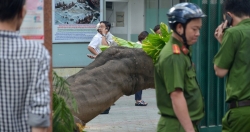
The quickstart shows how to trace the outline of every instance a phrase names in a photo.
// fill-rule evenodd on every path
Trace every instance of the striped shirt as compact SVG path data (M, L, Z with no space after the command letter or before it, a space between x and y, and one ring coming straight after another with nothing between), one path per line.
M50 102L50 88L48 76L50 60L50 57L48 52L43 45L36 42L23 39L17 32L5 31L0 30L0 132L31 132L31 128L34 126L39 127L48 127L50 123L49 124Z

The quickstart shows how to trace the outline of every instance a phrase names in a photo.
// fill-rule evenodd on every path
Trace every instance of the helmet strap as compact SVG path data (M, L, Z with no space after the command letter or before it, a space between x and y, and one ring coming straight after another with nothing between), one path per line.
M184 28L183 34L181 36L183 40L184 44L184 47L185 45L187 49L189 49L189 45L187 44L186 33L186 27L187 23L181 25L183 25L183 30Z
M175 28L175 30L172 30L179 36L183 39L184 46L188 49L189 49L189 45L187 44L187 40L185 34L186 36L186 27L187 23L185 24L181 23L183 27L183 31L184 30L182 35L177 32Z

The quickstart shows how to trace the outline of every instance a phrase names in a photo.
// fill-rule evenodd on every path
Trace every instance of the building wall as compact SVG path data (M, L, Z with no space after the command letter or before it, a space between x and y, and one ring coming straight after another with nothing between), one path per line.
M106 21L110 21L108 22L112 23L112 27L110 31L113 35L127 40L128 36L127 38L128 30L128 2L113 2L113 9L111 10L106 10ZM124 12L124 27L117 27L116 24L116 12Z
M113 10L106 10L106 20L112 23L114 23L114 25L111 29L111 33L116 36L127 40L133 41L137 41L137 37L140 32L144 30L145 30L145 0L130 0L127 2L113 2L113 6L114 6ZM117 27L115 23L116 21L116 12L124 12L124 27Z
M137 41L137 37L140 32L144 30L145 30L145 20L144 16L145 8L144 0L110 0L108 1L113 1L114 5L112 6L114 6L113 10L107 10L105 15L104 20L108 20L109 22L114 23L116 18L116 12L124 12L124 27L117 27L115 26L111 28L111 33L118 37L128 40L133 41ZM53 44L53 67L55 68L80 67L84 67L91 63L94 60L87 58L87 54L91 53L87 50L88 43L56 43L58 44Z
M152 32L149 30L154 28L154 27L162 22L166 24L168 24L167 13L170 8L174 5L180 2L178 1L180 0L146 0L145 2L146 10L145 27L148 32Z

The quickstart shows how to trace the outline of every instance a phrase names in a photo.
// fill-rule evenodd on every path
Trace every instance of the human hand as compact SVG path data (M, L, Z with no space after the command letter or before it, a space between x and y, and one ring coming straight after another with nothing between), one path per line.
M44 128L32 127L32 132L47 132L47 128Z
M219 42L221 44L224 32L223 32L227 25L227 20L221 24L217 27L215 31L214 36Z
M88 57L92 59L95 59L96 57L96 55L87 54L87 58Z
M108 32L109 31L105 28L103 28L102 27L101 32L102 35L106 35Z

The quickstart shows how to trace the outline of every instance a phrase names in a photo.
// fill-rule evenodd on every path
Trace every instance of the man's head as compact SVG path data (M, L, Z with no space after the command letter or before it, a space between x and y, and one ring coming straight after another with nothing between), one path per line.
M24 17L26 13L25 2L27 0L1 0L0 3L0 22L10 22L15 21L16 23L16 25L15 25L17 29L15 30L19 30L20 27L22 23Z
M103 29L103 28L107 30L108 31L110 31L111 25L108 21L102 21L101 20L99 29Z
M240 17L246 16L250 16L250 1L248 0L224 0L223 5L223 14L227 13L228 12L233 13L235 16Z
M225 20L225 15L227 14L231 17L233 21L233 25L234 25L238 24L233 20L236 20L238 18L243 18L244 20L244 17L249 17L250 15L250 0L224 0L223 5L223 10L224 18Z
M160 27L160 25L156 25L153 30L154 30L155 33L160 34L161 34Z
M184 3L180 3L175 5L171 8L167 14L170 28L175 32L173 33L178 35L177 36L181 38L183 42L186 46L194 44L197 40L200 34L200 29L202 25L202 20L200 19L206 16L202 11L196 4L186 2Z
M149 33L146 31L142 31L138 36L138 41L142 42L142 40L143 40L147 37Z

